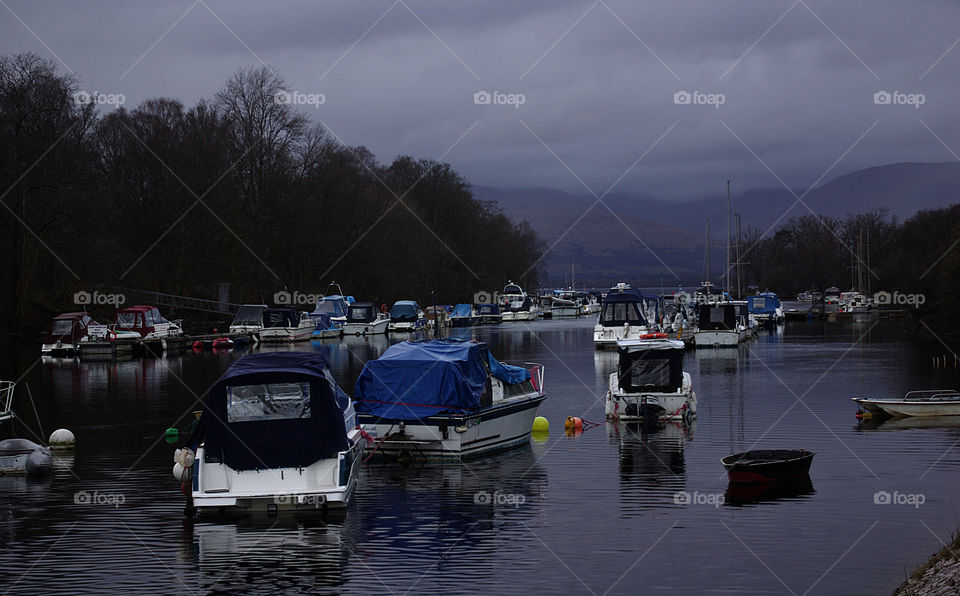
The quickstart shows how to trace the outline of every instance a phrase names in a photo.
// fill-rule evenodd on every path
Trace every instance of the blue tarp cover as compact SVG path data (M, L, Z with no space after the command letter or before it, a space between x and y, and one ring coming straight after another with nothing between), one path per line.
M332 295L319 299L316 307L312 314L318 314L325 313L335 317L345 317L347 313L347 301L343 296L337 295Z
M367 362L356 382L354 393L355 406L358 413L394 420L418 420L444 412L461 413L476 411L481 408L480 399L487 378L478 343L453 340L431 340L417 342L407 341L391 346L379 359Z
M470 304L457 304L454 308L452 315L454 317L472 317L472 308Z
M747 297L749 308L749 312L755 314L773 314L777 308L781 306L780 299L775 293L769 292L764 292L754 296Z
M487 352L488 361L491 374L506 383L515 384L528 380L531 376L530 371L522 367L505 364L498 362L491 353Z
M416 301L408 300L401 300L394 303L389 312L390 319L393 321L408 322L416 321L418 317L418 312L419 308Z
M327 313L312 313L309 315L312 320L316 322L317 328L319 330L325 330L330 329L334 327L333 323L331 319L331 315Z

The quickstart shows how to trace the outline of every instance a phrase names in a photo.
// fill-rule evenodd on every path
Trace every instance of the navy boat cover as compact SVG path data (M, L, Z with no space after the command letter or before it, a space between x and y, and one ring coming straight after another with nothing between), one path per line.
M323 356L317 353L278 352L248 355L237 360L211 389L206 397L200 432L205 440L205 456L208 461L218 459L235 470L266 469L284 467L304 467L324 458L334 457L349 447L342 410L348 406L348 399L329 373Z
M782 305L779 298L774 292L763 292L753 296L749 296L747 299L749 306L749 312L755 314L762 314L773 315L776 309Z
M345 317L347 313L347 302L346 298L340 295L329 295L318 300L317 305L312 314L319 314L323 313L328 314L333 317Z
M470 304L457 304L454 308L452 314L453 317L461 317L468 318L472 316L472 308Z
M401 300L394 303L389 312L390 319L395 322L415 322L418 318L418 313L419 307L416 301L408 300Z

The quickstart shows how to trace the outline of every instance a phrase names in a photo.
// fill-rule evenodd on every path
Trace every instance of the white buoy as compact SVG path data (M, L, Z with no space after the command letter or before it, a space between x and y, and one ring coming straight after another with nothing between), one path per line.
M175 463L173 467L173 476L177 481L182 482L190 478L191 476L191 472L189 468L186 468L179 463Z
M75 445L75 436L69 429L60 428L52 432L49 438L50 448L56 450L64 450L73 449Z

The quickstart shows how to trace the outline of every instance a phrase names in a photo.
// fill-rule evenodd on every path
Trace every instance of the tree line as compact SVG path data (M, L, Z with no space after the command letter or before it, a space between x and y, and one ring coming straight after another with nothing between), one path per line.
M321 293L332 279L359 299L429 299L432 291L442 303L470 301L475 291L499 289L509 277L535 287L543 244L527 222L513 223L494 204L475 199L469 183L448 164L404 155L385 165L363 146L346 146L283 99L287 86L281 76L265 67L240 68L214 97L187 108L177 99L159 98L101 113L82 91L75 76L59 73L53 62L30 53L0 57L0 215L4 227L0 319L5 325L40 324L53 312L74 309L73 293L105 284L215 299L219 282L230 282L232 302L269 302L278 290Z

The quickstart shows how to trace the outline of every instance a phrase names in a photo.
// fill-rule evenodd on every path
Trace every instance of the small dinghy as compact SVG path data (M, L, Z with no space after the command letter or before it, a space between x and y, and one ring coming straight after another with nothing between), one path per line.
M26 439L18 438L0 440L0 475L42 475L50 472L53 459L51 451L47 448Z
M735 483L751 483L774 482L800 478L808 474L815 453L805 450L770 449L772 450L753 450L730 455L720 460L726 469L730 482Z

